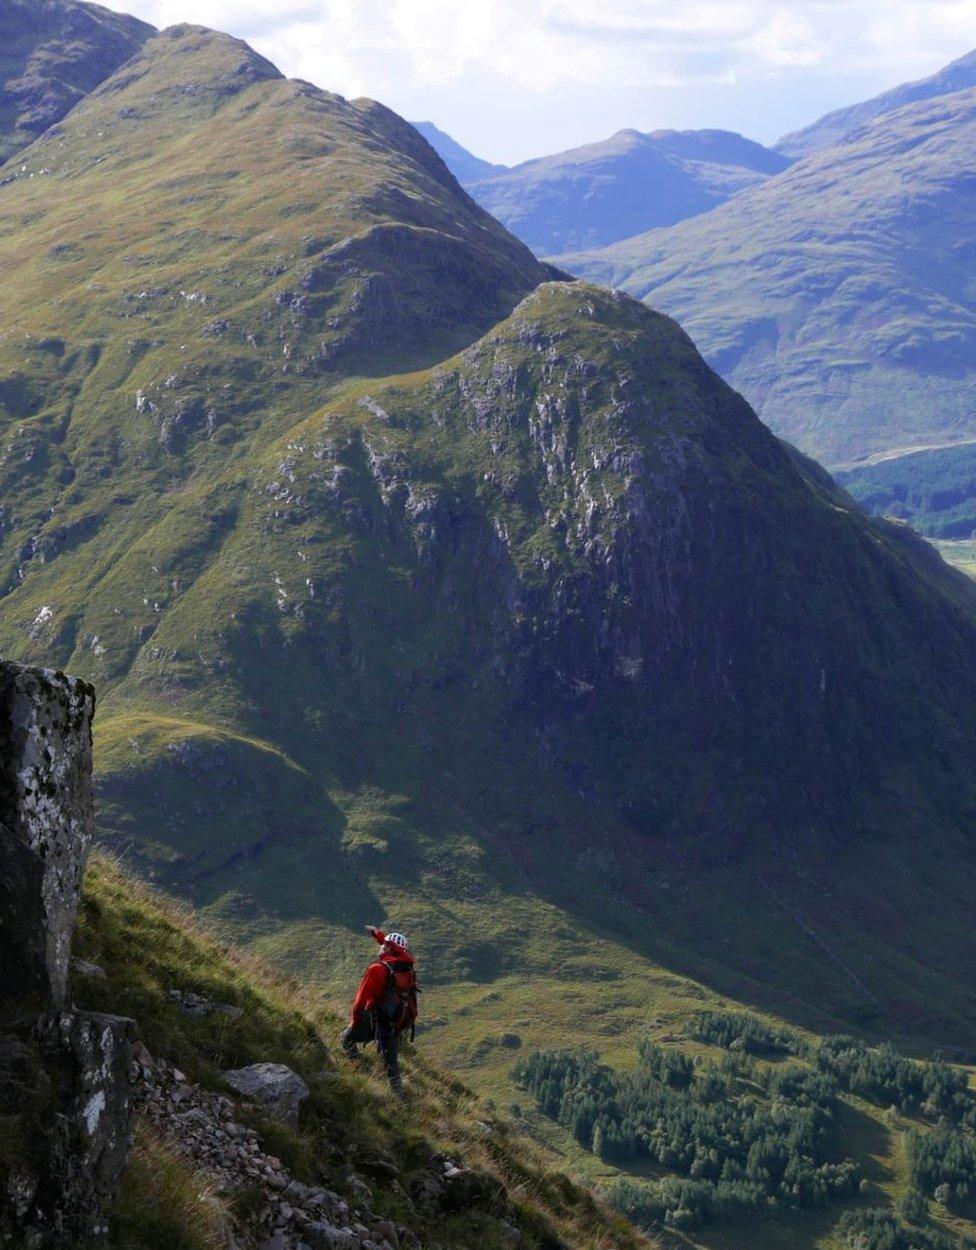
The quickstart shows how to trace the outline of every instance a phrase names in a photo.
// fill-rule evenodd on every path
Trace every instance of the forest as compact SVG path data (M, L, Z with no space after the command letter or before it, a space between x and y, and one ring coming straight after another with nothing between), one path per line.
M518 1062L513 1080L532 1095L540 1112L564 1126L587 1150L623 1169L644 1162L662 1170L655 1180L618 1176L606 1188L613 1204L645 1227L695 1228L713 1221L747 1221L785 1209L813 1208L870 1192L859 1161L847 1155L838 1117L842 1098L852 1095L909 1118L917 1125L907 1136L911 1186L894 1211L865 1207L846 1212L839 1231L857 1250L936 1250L949 1243L940 1234L923 1230L931 1200L947 1210L962 1210L976 1181L976 1103L964 1073L938 1058L923 1062L902 1056L889 1043L874 1048L851 1036L833 1035L811 1042L797 1032L744 1013L701 1012L688 1023L688 1036L722 1051L716 1058L697 1056L641 1038L635 1068L621 1073L602 1064L590 1049L537 1051Z

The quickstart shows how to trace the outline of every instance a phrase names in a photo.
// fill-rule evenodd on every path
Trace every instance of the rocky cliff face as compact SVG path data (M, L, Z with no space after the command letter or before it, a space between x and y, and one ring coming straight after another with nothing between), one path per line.
M0 1023L0 1122L14 1150L0 1153L0 1238L29 1247L64 1247L104 1233L103 1204L113 1193L128 1154L131 1111L129 1064L132 1022L115 1016L73 1010L66 1002L70 949L84 867L94 830L91 770L91 726L95 698L91 686L61 673L0 662Z

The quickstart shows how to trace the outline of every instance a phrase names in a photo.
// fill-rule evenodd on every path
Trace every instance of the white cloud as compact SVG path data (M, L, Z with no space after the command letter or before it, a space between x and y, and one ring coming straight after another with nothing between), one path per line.
M159 25L191 20L245 37L288 73L348 96L369 94L412 116L436 106L442 111L433 119L456 132L457 121L489 134L485 114L506 115L522 100L525 124L512 146L527 144L546 113L563 115L567 144L584 136L586 116L573 116L586 99L594 119L615 114L607 95L643 115L620 118L620 125L646 125L653 107L668 115L649 124L736 125L762 114L759 99L766 90L766 112L783 106L784 75L803 75L803 87L796 92L810 112L793 123L908 78L928 73L976 45L976 0L767 0L599 0L447 0L127 0L119 4ZM733 83L740 92L741 109L728 91ZM715 111L710 122L704 119L711 98ZM506 139L495 135L496 155ZM837 96L847 82L853 95Z

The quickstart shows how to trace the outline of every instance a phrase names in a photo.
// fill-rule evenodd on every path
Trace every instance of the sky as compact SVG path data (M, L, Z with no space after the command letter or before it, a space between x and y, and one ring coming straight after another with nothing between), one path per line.
M832 109L864 99L901 82L929 74L976 47L976 0L101 0L161 26L190 20L243 37L285 73L349 97L372 96L413 121L431 120L480 157L507 164L607 137L619 129L726 127L768 144Z

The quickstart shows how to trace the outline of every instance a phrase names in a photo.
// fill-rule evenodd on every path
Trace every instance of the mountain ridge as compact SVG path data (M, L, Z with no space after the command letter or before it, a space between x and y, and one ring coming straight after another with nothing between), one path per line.
M790 160L733 132L717 130L643 132L626 128L603 140L491 171L442 132L427 135L472 196L542 257L573 248L606 244L657 225L665 225L704 212L750 185L786 168Z
M78 0L1 0L0 5L0 165L58 121L86 95L127 60L156 30L145 22Z
M847 139L876 118L900 108L907 104L920 102L976 86L976 50L962 56L926 78L901 84L867 101L833 110L808 126L784 136L774 145L774 149L794 159L803 157Z
M452 173L462 185L502 172L507 166L492 163L473 154L431 121L411 123L443 159Z

